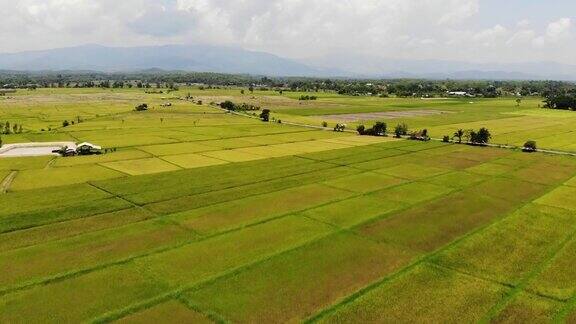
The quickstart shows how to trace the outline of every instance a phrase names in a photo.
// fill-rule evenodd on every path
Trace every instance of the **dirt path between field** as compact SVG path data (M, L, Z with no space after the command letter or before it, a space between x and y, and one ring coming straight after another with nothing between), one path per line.
M545 149L537 149L535 152L557 155L572 156L576 157L576 152L571 152L561 151ZM332 131L332 129L327 127L317 126L305 124L283 121L282 124L302 127L315 129L328 131ZM498 148L516 150L522 150L522 147L500 144L494 144L490 143L483 146ZM214 107L217 109L224 112L229 113L243 117L255 119L260 119L259 117L245 114L240 112L233 111L229 111L220 107ZM357 133L357 131L349 129L345 129L344 132L351 133ZM443 142L445 140L438 138L430 138L430 140L435 141L439 141ZM402 138L407 139L410 137L408 136L402 136ZM471 144L462 142L463 145Z
M373 120L386 119L393 119L413 117L422 117L435 115L448 114L452 114L456 112L454 112L435 110L404 110L400 111L385 111L381 112L361 113L339 114L320 115L312 116L310 117L325 118L332 120L337 120L343 122L353 122Z
M17 171L12 171L0 184L0 194L4 194L8 192L9 188L17 174Z

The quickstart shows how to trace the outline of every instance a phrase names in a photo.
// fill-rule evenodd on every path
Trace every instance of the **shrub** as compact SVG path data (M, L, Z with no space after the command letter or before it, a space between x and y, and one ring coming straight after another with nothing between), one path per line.
M387 127L386 123L382 122L376 122L372 129L373 129L373 134L377 136L384 136L386 135Z
M448 135L444 135L446 136L443 136L443 142L447 143L450 142L450 137Z
M344 132L346 127L346 124L339 124L339 123L334 127L334 131L337 132Z
M221 103L220 102L220 107L229 111L259 111L261 108L258 106L253 105L245 103L240 104L236 104L228 100ZM203 103L199 100L199 104Z
M62 123L63 128L64 127L67 127L71 124L66 120L65 119Z
M487 129L483 127L477 131L471 130L468 133L469 140L471 144L482 145L488 144L489 140L491 139L491 135L488 129Z
M325 120L322 124L322 127L326 127L324 128L328 127L328 124Z
M259 111L261 108L258 106L253 105L251 104L243 103L241 104L236 106L237 111L238 110L245 111Z
M236 105L231 101L227 100L220 104L221 108L231 111L234 111L236 109Z
M533 152L537 151L537 145L535 141L531 140L529 141L528 141L524 144L523 149L524 152Z
M404 123L400 124L398 124L395 128L394 132L396 138L400 138L401 136L409 134L408 133L408 126Z
M141 104L135 107L135 111L144 111L148 110L148 105L146 103L142 103L144 104Z
M260 117L261 120L265 122L268 122L270 118L270 110L268 109L263 109L259 117Z
M360 125L357 127L357 131L360 135L379 136L386 136L386 131L387 127L386 123L382 122L377 122L372 128L368 128L368 130L364 125Z
M462 143L462 139L466 134L464 130L463 129L459 129L453 134L453 138L457 138L458 139L458 143Z
M428 130L426 129L422 129L424 130L416 131L411 133L409 138L412 140L427 141L431 140L428 134Z

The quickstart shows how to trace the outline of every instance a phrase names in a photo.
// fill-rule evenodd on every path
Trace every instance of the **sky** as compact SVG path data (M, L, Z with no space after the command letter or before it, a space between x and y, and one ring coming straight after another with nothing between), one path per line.
M290 58L313 58L333 55L362 54L388 58L451 60L494 63L548 61L576 64L576 1L572 0L17 0L0 0L0 7L3 14L0 20L0 53L94 44L125 46L201 43L234 46L271 53Z

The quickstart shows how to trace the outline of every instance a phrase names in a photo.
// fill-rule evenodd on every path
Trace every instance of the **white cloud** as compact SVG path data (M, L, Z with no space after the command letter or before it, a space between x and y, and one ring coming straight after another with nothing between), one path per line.
M478 1L463 1L455 0L450 3L446 4L445 12L439 20L439 24L449 24L447 25L457 24L462 22L478 13L480 8L480 5Z
M506 28L500 25L497 25L489 29L484 30L474 35L472 39L473 41L482 46L496 46L501 43L502 39L506 38L510 32Z
M570 18L562 18L557 21L550 23L547 28L546 35L549 40L553 41L557 41L568 38L570 34L572 23Z
M531 22L531 21L527 19L524 19L517 22L516 26L519 28L525 29L530 27L532 23Z
M198 42L241 46L250 49L266 51L289 57L310 57L338 53L353 52L399 58L479 60L516 60L520 52L525 60L547 57L554 58L559 57L548 45L576 50L571 19L565 17L540 28L535 22L526 20L493 23L488 29L482 22L473 23L484 5L480 0L121 0L0 0L0 6L6 14L0 21L0 52L68 46L90 43L121 46Z
M511 46L524 46L533 42L536 37L536 33L532 30L526 29L521 29L516 32L506 41L506 45Z
M562 46L562 43L566 44L572 42L572 32L571 34L572 24L571 19L567 18L562 18L558 20L550 23L549 23L544 34L534 38L532 43L535 47L540 48L548 47L549 45ZM560 50L558 47L555 49Z

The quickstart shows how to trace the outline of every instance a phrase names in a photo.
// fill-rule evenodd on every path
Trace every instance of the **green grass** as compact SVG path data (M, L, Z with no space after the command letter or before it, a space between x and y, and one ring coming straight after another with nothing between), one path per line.
M576 294L576 286L575 282L576 278L576 272L573 265L576 260L576 255L575 251L576 245L576 241L572 240L563 250L558 253L546 269L530 283L528 290L533 291L539 294L565 300L569 299Z
M85 275L74 276L69 279L35 287L24 291L0 297L0 320L9 322L17 319L21 321L35 321L43 319L70 322L87 321L114 310L119 310L144 300L157 297L172 291L179 284L190 284L199 282L243 265L260 259L279 251L303 244L329 232L329 228L321 224L297 218L289 218L246 229L242 231L191 244L147 257L125 265L109 267L103 270L91 272ZM35 311L22 313L30 302L39 302ZM243 252L238 256L238 250Z
M408 262L414 256L391 246L376 244L367 240L348 235L339 235L334 237L329 237L316 243L271 259L236 275L227 277L185 295L186 299L201 309L215 312L234 322L264 322L277 321L286 322L304 319L330 303L351 293L370 282L392 272Z
M303 212L302 215L335 225L341 228L349 228L370 220L374 218L382 216L404 208L405 204L398 202L379 199L373 196L362 196L344 200L316 208Z
M318 185L310 185L302 187L298 187L267 194L245 198L177 214L169 216L170 220L179 224L184 227L192 229L197 233L208 234L240 226L309 208L337 200L343 199L351 195L349 192Z
M73 204L66 206L55 208L50 208L24 212L20 212L0 217L0 233L31 228L37 226L90 216L100 214L131 208L133 205L124 200L116 198L107 198L89 201L77 201Z
M560 243L576 228L574 224L575 217L567 212L549 207L532 204L521 209L498 224L477 235L448 251L438 256L436 260L438 264L507 284L516 285L535 267L544 261L550 250ZM511 251L511 246L516 247ZM505 258L506 262L502 262Z
M427 182L438 185L458 189L462 189L473 186L477 184L486 180L486 177L465 172L460 171L456 171L429 178L424 180Z
M217 165L221 164L225 164L228 162L218 159L212 158L197 154L183 154L179 155L171 155L162 157L162 159L170 163L186 169L202 167Z
M68 280L54 282L49 285L39 286L0 298L0 320L4 322L37 322L41 321L56 322L74 322L87 321L117 307L122 307L142 299L151 298L163 293L167 287L138 272L127 273L119 267L113 267L103 271L97 271L85 276L74 277ZM28 312L31 301L36 305L34 312Z
M0 236L0 252L9 250L38 244L83 234L116 227L152 218L153 214L143 209L133 208L118 211L103 213L91 216L86 216L70 220L65 220L58 216L58 222L42 226L37 226L27 229L5 233ZM48 219L41 217L41 223L46 221ZM75 213L74 217L81 216ZM32 224L39 225L37 222Z
M205 144L193 142L185 142L183 143L170 144L160 145L155 145L149 146L139 147L139 149L152 154L161 156L166 155L175 155L193 153L209 151L213 150L217 150L217 148L209 146Z
M576 202L573 198L576 193L576 188L567 186L561 186L544 196L535 201L537 202L546 205L563 208L573 211L576 211Z
M324 224L295 216L288 217L250 227L223 235L217 236L135 261L134 265L129 266L126 270L139 272L146 271L152 276L166 282L171 287L189 286L202 281L216 278L218 274L227 272L246 264L269 257L279 252L311 242L332 232L332 228Z
M59 187L51 190L39 189L13 193L3 196L0 202L0 216L11 216L19 213L23 213L39 211L45 209L57 209L80 204L86 201L97 200L111 197L110 194L86 184Z
M576 161L575 157L435 142L424 142L332 132L260 121L224 113L205 103L230 99L270 108L275 119L320 125L325 118L331 128L339 119L325 115L386 111L441 110L447 114L383 119L391 130L396 123L406 122L412 130L427 128L434 138L452 134L457 129L488 127L495 142L518 145L534 138L540 148L576 150L576 140L572 135L576 120L574 113L538 109L539 98L526 98L518 108L513 98L431 100L342 96L332 93L318 93L318 100L301 104L298 92L257 91L242 95L239 88L204 89L185 87L169 94L146 94L140 89L45 89L18 92L14 99L0 101L2 119L24 124L25 132L1 137L7 143L35 141L87 141L115 150L98 156L11 158L0 159L0 179L16 170L16 179L0 197L0 322L162 322L166 320L192 322L292 322L309 320L331 322L550 322L570 316L576 298L574 198L576 191ZM148 112L136 113L132 107L145 101L152 107ZM63 119L74 120L80 115L84 122L61 128ZM204 106L176 99L189 93ZM166 95L175 105L169 109L158 107ZM359 123L347 122L351 130Z
M402 211L390 217L365 225L358 229L361 234L366 235L380 241L403 245L414 250L430 252L472 231L476 228L489 223L506 211L513 207L505 202L484 196L466 195L462 193L454 193L428 203Z
M439 197L448 194L452 189L432 184L421 182L412 182L406 184L383 190L374 195L378 198L410 204L415 204Z
M522 293L505 308L493 321L496 323L523 323L532 322L545 323L549 322L558 315L563 305L562 303L554 300L543 298L525 293Z
M321 320L321 322L332 323L367 322L436 322L441 323L454 322L478 322L496 301L508 290L504 287L461 274L427 265L422 265L403 275L382 284L350 303L343 306Z
M202 155L212 158L229 162L243 162L264 159L265 157L253 154L247 153L237 150L224 150L220 151L215 151L202 153Z
M114 170L130 175L139 175L156 173L180 170L181 168L173 164L167 162L163 160L156 158L147 158L145 159L131 160L121 161L102 163L101 165Z
M75 271L100 264L122 259L167 245L174 245L181 241L188 240L196 236L178 226L154 221L150 221L143 223L97 232L53 242L42 243L29 247L6 252L1 254L0 269L0 289L4 290Z
M349 190L360 193L364 193L374 191L401 184L405 180L371 172L368 172L360 174L331 180L325 182L326 185L337 188Z
M228 187L223 189L210 190L203 192L187 196L152 203L145 205L146 208L155 212L162 214L174 213L193 209L224 202L231 201L248 197L300 186L308 184L312 184L329 179L337 178L359 173L359 171L344 167L332 167L319 170L313 170L300 174L250 183L244 183L237 186Z
M212 322L208 317L187 307L182 303L175 301L169 301L134 314L129 315L119 320L118 323L128 324L133 323L149 323L151 324L161 322L168 318L173 322L178 323L190 323L207 324Z
M387 168L379 169L373 171L396 177L411 180L416 180L434 176L442 174L448 172L448 170L439 168L414 164L408 162L400 165Z
M13 170L20 170L37 169L44 168L54 157L49 156L47 157L37 157L15 158L0 158L0 170L8 171Z
M77 166L43 169L25 170L18 173L9 190L19 191L32 189L53 187L74 184L79 184L94 180L101 180L121 177L125 174L97 165L81 165ZM131 163L131 161L124 163Z
M473 173L482 175L495 176L506 174L510 173L516 169L516 166L512 165L507 165L488 162L490 163L485 163L466 169L466 171Z
M135 160L149 157L150 155L144 152L137 150L126 150L102 155L88 156L82 156L71 158L58 158L52 166L59 167L63 167L79 165L89 164L110 162L128 160Z

